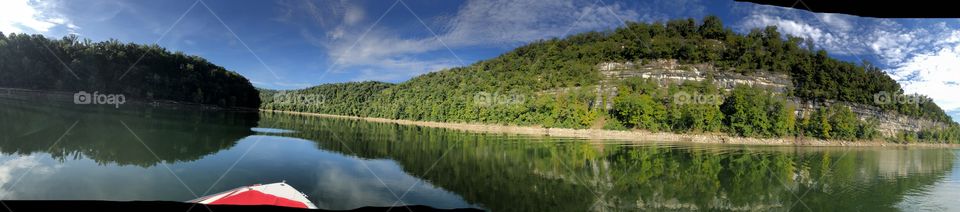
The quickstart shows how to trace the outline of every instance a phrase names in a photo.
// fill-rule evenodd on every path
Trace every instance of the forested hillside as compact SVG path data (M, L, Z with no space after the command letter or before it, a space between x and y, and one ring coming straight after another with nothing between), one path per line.
M260 89L260 94L263 101L261 108L271 110L298 111L307 111L320 113L359 116L365 115L363 111L370 99L377 94L394 85L389 83L368 81L369 82L354 82L330 84L326 84L300 90L290 91L280 91L264 89Z
M58 39L49 39L39 35L15 34L4 35L0 32L0 87L72 92L84 91L126 95L127 100L168 100L231 107L257 108L261 103L257 91L246 78L197 56L189 56L179 52L172 53L156 45L143 45L128 43L122 43L116 40L97 42L82 40L73 35Z
M473 122L572 128L639 129L657 131L690 132L722 132L751 137L774 137L803 136L830 139L878 139L875 120L859 120L847 107L840 105L823 108L799 118L793 113L795 106L784 99L793 96L807 102L822 102L830 100L873 106L887 111L948 124L945 129L927 129L923 132L904 132L899 141L960 141L960 128L934 103L924 96L904 94L900 86L881 70L868 64L857 64L830 58L825 51L817 49L811 42L795 37L781 35L775 27L753 30L744 36L724 27L718 18L710 16L699 23L692 19L671 20L665 23L629 23L624 27L612 31L583 33L563 38L538 41L518 48L497 57L470 65L426 74L377 92L355 90L358 96L373 94L364 99L361 113L346 113L300 107L291 110L402 119L453 122ZM722 72L736 72L747 76L763 72L775 72L789 75L795 85L785 93L774 93L759 88L739 86L731 91L720 90L711 80L663 85L640 77L607 82L614 85L617 92L605 92L609 87L598 87L603 79L597 67L602 62L644 62L659 59L676 59L685 64L702 63L711 64ZM693 104L675 101L678 94L697 96L722 95L721 101ZM917 98L916 103L902 102L877 102L874 96L879 93ZM305 93L325 93L324 88L340 88L319 86ZM341 100L328 97L328 102Z

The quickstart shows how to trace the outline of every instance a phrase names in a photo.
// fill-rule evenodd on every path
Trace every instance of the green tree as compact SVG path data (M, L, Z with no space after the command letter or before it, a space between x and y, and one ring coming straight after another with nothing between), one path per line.
M829 120L833 131L833 137L840 139L851 140L856 138L859 124L859 120L849 107L838 104L833 104L829 109L831 113Z
M810 120L807 125L807 129L808 134L818 138L825 139L832 139L833 127L830 120L831 113L828 107L821 107L811 114Z
M881 135L877 129L879 123L878 119L873 118L859 124L857 134L857 138L870 140L875 139Z
M614 110L619 119L624 120L624 124L628 127L640 128L655 131L661 130L663 128L662 123L666 115L666 110L664 106L654 101L649 95L641 94L634 95L625 95L619 96L615 99Z
M725 100L721 108L726 117L725 124L730 127L732 132L741 136L762 136L766 135L770 126L771 126L766 109L767 100L766 93L756 88L745 86L737 86Z
M770 109L768 116L770 117L772 125L771 131L771 135L779 137L790 135L794 133L796 126L795 106L788 104L784 99L779 99L771 98L769 103Z
M703 22L700 26L698 31L704 38L711 39L724 40L726 35L724 29L722 22L719 17L712 15L704 17Z

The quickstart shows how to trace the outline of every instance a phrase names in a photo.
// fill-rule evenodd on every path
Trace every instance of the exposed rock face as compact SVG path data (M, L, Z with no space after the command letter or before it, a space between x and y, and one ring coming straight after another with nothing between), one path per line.
M600 64L599 68L601 75L605 78L603 83L614 79L623 79L633 77L638 77L657 80L660 84L677 83L681 83L685 81L702 81L712 78L714 83L721 88L729 90L740 84L755 86L759 86L768 88L777 92L784 92L793 87L792 81L788 75L776 73L764 72L748 76L736 73L728 72L719 72L711 64L697 64L681 65L675 60L653 60L641 65L633 62L621 63L610 62Z
M932 128L939 128L946 127L946 124L925 119L915 118L900 114L894 111L885 111L879 108L872 106L860 104L845 102L830 101L824 102L802 102L794 97L790 99L797 107L797 111L798 117L811 114L820 107L827 107L833 104L841 104L848 107L856 114L859 119L863 120L876 119L878 122L878 131L884 136L896 136L897 132L908 131L916 132L923 129Z
M719 72L711 64L679 64L678 60L666 59L638 62L628 62L624 63L612 62L598 64L598 69L601 73L602 79L597 87L598 97L597 102L604 102L607 109L612 109L612 99L616 94L616 80L637 77L656 80L659 84L664 85L682 83L686 81L702 81L710 79L722 89L731 90L737 85L747 85L763 87L778 93L785 93L793 88L792 80L789 75L779 73L763 72L756 74L746 75L730 72ZM815 102L803 102L796 98L789 98L797 107L796 113L799 118L810 114L819 108L835 104L842 104L848 106L862 120L876 119L879 123L878 130L885 136L893 136L902 131L918 131L926 128L937 127L944 127L945 124L925 119L920 119L902 115L893 111L885 111L873 106L843 102L835 102L831 101L819 103Z

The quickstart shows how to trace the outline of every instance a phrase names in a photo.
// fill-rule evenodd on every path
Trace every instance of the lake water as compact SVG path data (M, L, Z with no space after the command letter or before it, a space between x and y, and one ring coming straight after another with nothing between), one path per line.
M904 210L909 211L960 211L960 165L955 149L904 148L774 147L639 143L471 133L450 130L284 114L167 109L130 105L102 107L50 101L0 99L0 199L33 200L160 200L183 201L245 185L285 181L304 193L318 206L325 209L348 209L366 206L385 206L405 204L427 205L439 208L478 208L496 211L596 211L651 210L876 211Z

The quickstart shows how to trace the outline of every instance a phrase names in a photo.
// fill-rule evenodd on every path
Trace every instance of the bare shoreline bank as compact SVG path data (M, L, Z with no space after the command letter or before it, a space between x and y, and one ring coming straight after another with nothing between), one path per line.
M518 126L491 124L463 123L455 123L424 121L401 120L381 118L350 116L303 112L259 109L260 111L322 117L360 120L381 123L387 123L418 126L451 129L463 131L485 133L499 133L540 136L579 138L593 140L602 140L640 142L661 142L707 144L759 145L780 146L820 146L825 147L838 146L889 147L960 147L960 144L915 143L909 144L890 143L881 140L871 141L847 141L837 140L778 138L759 138L737 137L719 133L715 134L684 134L668 132L651 132L639 130L621 131L597 129L581 129L549 128L526 126Z

